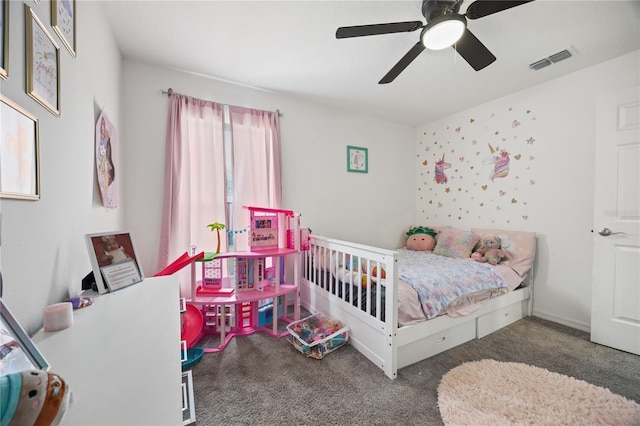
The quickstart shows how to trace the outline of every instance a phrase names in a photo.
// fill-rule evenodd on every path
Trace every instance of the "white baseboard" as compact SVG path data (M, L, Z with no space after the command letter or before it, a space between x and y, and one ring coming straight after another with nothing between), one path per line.
M583 331L590 333L590 323L586 323L569 318L557 316L557 315L546 312L541 311L534 308L532 315L540 318L561 324L570 327Z

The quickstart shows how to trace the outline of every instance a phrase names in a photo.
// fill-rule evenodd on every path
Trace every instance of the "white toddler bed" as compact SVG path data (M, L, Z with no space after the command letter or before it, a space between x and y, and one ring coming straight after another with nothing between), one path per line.
M397 267L403 250L391 250L317 236L311 236L310 250L305 253L300 292L302 305L312 313L322 312L340 320L350 328L349 341L355 348L383 370L389 378L396 378L398 369L427 358L475 338L480 338L532 313L533 263L535 255L535 234L530 232L477 229L463 231L452 228L446 228L440 231L434 253L445 253L449 255L423 254L435 258L450 257L450 251L441 249L445 245L459 245L463 239L470 253L478 237L496 235L501 237L507 257L495 268L504 278L503 288L479 291L474 294L463 296L447 305L432 318L428 319L414 289L398 277L407 275ZM456 261L475 262L464 252ZM472 241L465 238L471 235L476 236Z

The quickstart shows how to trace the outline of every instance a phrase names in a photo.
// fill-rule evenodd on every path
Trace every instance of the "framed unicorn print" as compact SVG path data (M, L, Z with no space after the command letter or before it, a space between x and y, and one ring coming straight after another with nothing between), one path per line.
M366 148L351 146L347 146L347 171L349 172L368 173L368 149Z
M59 94L60 84L59 80L60 64L60 54L58 46L43 24L29 6L25 3L25 34L26 56L26 90L27 94L56 116L60 116L60 98Z

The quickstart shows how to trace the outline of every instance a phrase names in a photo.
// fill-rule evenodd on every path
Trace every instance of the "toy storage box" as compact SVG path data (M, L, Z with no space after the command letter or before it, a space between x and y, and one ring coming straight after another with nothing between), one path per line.
M336 319L330 317L320 313L317 313L301 320L290 323L287 327L289 333L288 340L297 350L309 357L320 359L329 353L337 349L347 343L349 329Z

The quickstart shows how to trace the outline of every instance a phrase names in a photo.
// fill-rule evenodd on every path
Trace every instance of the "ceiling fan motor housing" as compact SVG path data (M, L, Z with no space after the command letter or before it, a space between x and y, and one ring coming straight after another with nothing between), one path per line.
M449 14L458 13L461 6L463 0L424 0L422 4L422 13L425 18L427 22L439 16Z

